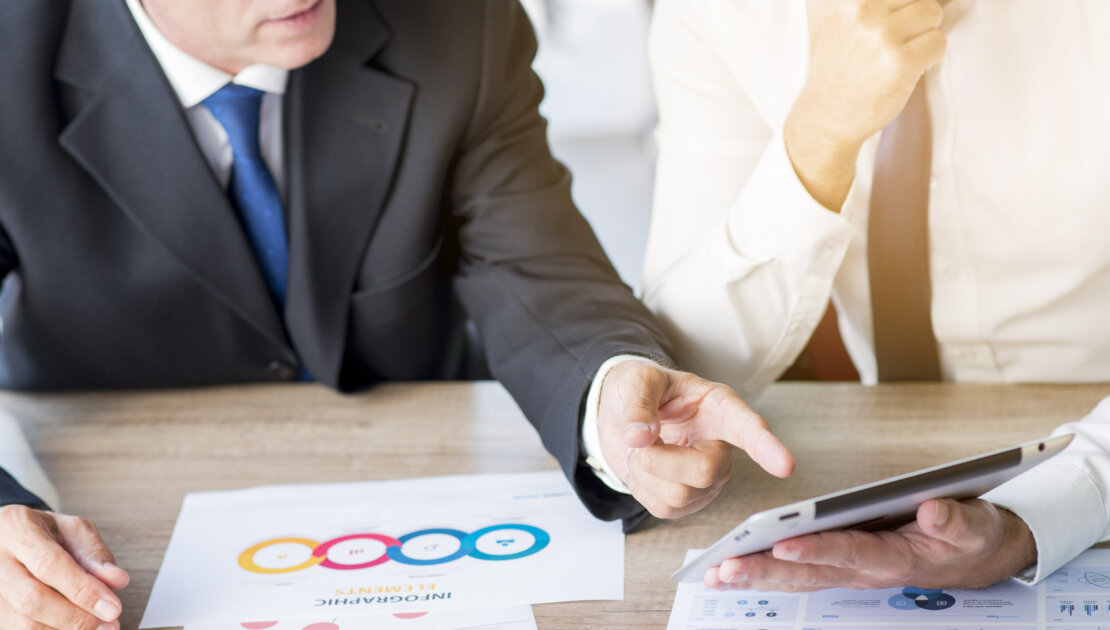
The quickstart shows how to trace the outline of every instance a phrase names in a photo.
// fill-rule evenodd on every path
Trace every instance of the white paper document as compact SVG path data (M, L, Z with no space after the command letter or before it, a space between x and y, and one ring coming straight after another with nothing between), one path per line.
M475 475L342 484L274 486L227 492L194 493L186 496L140 628L246 622L269 619L344 618L379 614L436 612L561 601L623 599L624 538L620 523L598 521L586 511L561 473L555 471L498 475Z
M184 630L537 630L531 606L524 605L505 608L451 611L440 611L425 613L401 613L352 618L308 618L298 621L267 621L211 625L187 625Z
M790 630L872 630L894 628L902 630L1110 630L1110 550L1098 549L1087 551L1034 588L1010 580L979 590L896 588L873 590L834 589L798 594L752 591L714 591L696 583L679 584L667 630L716 630L739 629ZM688 560L699 552L692 550L687 553Z

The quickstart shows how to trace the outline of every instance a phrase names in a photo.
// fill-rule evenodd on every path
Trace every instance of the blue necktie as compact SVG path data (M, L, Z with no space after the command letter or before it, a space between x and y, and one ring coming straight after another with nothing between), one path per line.
M242 85L228 84L204 100L204 104L226 131L233 151L233 161L228 193L231 203L238 213L248 239L254 251L273 297L279 308L284 306L288 273L288 251L281 198L274 180L261 155L259 139L260 108L263 92Z

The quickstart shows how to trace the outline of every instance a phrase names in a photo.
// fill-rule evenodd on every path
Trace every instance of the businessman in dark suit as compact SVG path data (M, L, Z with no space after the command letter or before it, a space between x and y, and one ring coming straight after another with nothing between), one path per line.
M726 388L668 368L665 342L654 321L617 277L569 196L569 175L549 154L538 106L543 90L529 67L535 44L525 16L512 0L4 0L0 12L0 273L7 278L0 361L0 386L30 390L167 387L312 379L346 392L381 380L452 377L463 356L462 311L473 321L491 371L512 393L593 513L634 523L648 510L664 518L687 514L709 503L729 475L732 453L739 446L773 474L789 474L793 460L760 418ZM121 604L112 592L128 581L89 522L53 512L0 468L0 588L0 628L116 628ZM597 442L589 463L579 446Z

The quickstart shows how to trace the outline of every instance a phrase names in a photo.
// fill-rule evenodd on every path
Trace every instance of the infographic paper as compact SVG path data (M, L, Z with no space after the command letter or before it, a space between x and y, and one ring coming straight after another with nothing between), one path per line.
M151 628L273 619L342 618L379 614L432 612L563 601L623 598L624 539L619 522L599 522L586 511L561 473L555 471L501 475L475 475L342 484L275 486L225 492L195 493L186 497L140 627Z
M530 606L525 605L505 608L451 611L439 611L427 613L401 613L353 618L309 618L298 621L268 621L213 625L189 625L183 630L538 630Z
M715 591L695 583L679 584L667 630L873 630L877 628L898 628L902 630L1110 630L1110 549L1095 549L1086 552L1033 588L1010 580L981 590L898 588L871 590L834 589L798 594L752 591ZM688 561L700 552L692 550L686 553Z

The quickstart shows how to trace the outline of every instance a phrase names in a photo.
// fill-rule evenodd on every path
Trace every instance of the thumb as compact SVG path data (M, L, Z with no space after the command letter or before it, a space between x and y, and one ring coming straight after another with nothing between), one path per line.
M123 589L129 582L129 574L117 566L114 556L102 539L95 525L84 519L73 517L58 518L58 528L62 538L63 545L82 568L114 590Z
M642 448L655 443L659 435L659 405L668 387L667 375L658 367L636 361L629 361L615 366L606 377L602 387L599 421L608 425L608 430L620 435L625 446L631 448Z
M965 503L951 499L933 499L920 504L917 513L917 522L924 534L957 547L965 547L975 544L989 533L989 515L985 513L978 501Z

